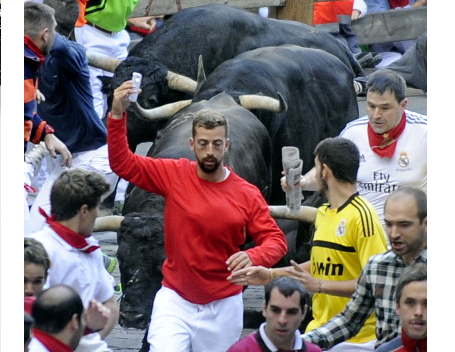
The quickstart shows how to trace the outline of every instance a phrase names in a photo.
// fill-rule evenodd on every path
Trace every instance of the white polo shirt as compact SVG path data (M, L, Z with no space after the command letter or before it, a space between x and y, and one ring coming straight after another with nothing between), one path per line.
M399 187L405 185L417 187L426 192L427 188L427 116L406 110L406 125L403 133L399 136L396 148L392 158L381 157L372 151L369 144L367 129L368 123L368 115L348 123L339 136L352 140L360 150L360 163L357 180L357 191L366 199L373 204L382 223L384 226L384 203L390 193Z

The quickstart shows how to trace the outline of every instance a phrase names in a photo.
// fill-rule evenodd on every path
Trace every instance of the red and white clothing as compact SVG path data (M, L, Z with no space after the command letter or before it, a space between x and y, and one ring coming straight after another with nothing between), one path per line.
M86 309L89 305L89 301L93 298L101 302L105 302L112 298L114 291L110 280L109 275L105 269L101 250L97 249L89 253L80 250L73 247L55 232L55 231L47 225L41 231L33 233L30 237L35 239L42 243L48 254L52 264L44 288L45 289L58 284L65 284L70 286L78 292ZM99 333L92 333L81 338L79 345L76 351L81 352L91 351L94 352L105 352L112 351L105 341L101 340ZM98 246L98 241L93 237L89 237L85 239L90 245Z
M382 223L384 222L384 203L390 193L402 185L416 186L426 192L427 186L427 117L414 112L405 110L406 125L402 133L398 138L396 148L391 158L378 156L370 147L367 130L368 126L368 116L362 117L349 123L339 136L352 140L360 150L360 164L357 179L357 191L373 205Z
M33 336L30 342L29 347L29 352L72 352L73 350L67 345L61 341L50 335L45 332L35 328L33 331Z
M268 337L265 331L265 327L266 323L262 323L258 331L250 334L246 336L229 348L228 352L272 352L283 351L278 349ZM292 352L321 352L322 350L316 345L312 343L304 341L301 337L300 331L296 330L295 335L295 340Z
M283 257L287 249L286 239L269 213L268 206L259 190L238 176L231 170L229 177L225 181L214 183L198 178L196 162L185 159L154 159L133 154L128 147L126 137L126 117L120 120L108 119L108 143L110 164L113 170L121 177L150 192L162 195L166 198L164 217L166 259L163 265L163 285L174 290L185 299L198 304L203 304L240 293L242 288L225 280L230 275L225 261L245 243L247 232L257 246L246 250L254 265L273 266Z
M229 176L222 182L208 182L198 177L196 162L185 159L154 159L133 154L128 147L126 136L126 117L120 120L108 119L108 139L109 157L112 170L123 178L147 191L166 197L164 215L165 243L166 258L162 269L164 286L174 291L185 300L193 304L203 305L240 294L243 287L231 283L225 279L231 274L227 269L226 260L232 255L240 250L248 234L257 246L246 251L254 265L273 266L286 254L287 244L283 233L270 215L268 206L258 188L248 183L230 170ZM220 324L216 330L220 337L225 333L226 325ZM180 318L186 323L186 315Z

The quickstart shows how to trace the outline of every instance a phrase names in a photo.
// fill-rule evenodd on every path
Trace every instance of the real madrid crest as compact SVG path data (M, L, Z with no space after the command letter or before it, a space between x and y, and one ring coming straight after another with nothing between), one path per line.
M336 235L339 237L343 236L345 234L346 230L346 220L344 219L342 219L337 227L336 231Z
M400 152L400 155L398 159L398 164L402 167L407 167L409 164L409 159L406 152L402 151L404 152Z

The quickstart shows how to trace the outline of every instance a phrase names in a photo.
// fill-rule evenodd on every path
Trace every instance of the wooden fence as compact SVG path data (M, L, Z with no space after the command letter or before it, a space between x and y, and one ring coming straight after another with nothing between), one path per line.
M132 16L137 17L153 15L169 15L186 8L215 3L225 4L244 8L253 9L266 6L270 8L270 17L297 21L311 25L313 25L313 14L314 2L321 1L337 1L335 0L141 0L137 6ZM427 31L427 7L420 8L393 10L382 12L367 14L362 18L352 23L353 32L357 35L359 44L364 44L379 43L399 40L416 39L423 33ZM324 30L325 25L317 25Z

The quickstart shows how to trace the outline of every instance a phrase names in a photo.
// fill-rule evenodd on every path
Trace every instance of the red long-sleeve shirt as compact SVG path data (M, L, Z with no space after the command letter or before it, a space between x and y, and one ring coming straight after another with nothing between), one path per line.
M246 251L254 264L269 267L277 263L287 251L287 244L283 233L270 215L267 204L259 190L241 178L232 171L226 180L217 183L205 181L197 176L197 163L185 159L154 159L133 154L129 149L126 138L126 119L116 120L108 118L108 136L109 158L112 170L121 177L148 191L162 195L166 198L164 216L165 246L166 260L163 265L163 285L174 290L185 299L196 304L204 304L240 293L242 288L225 280L230 273L227 269L226 260L233 254L239 251L239 247L244 243L247 232L257 246Z

